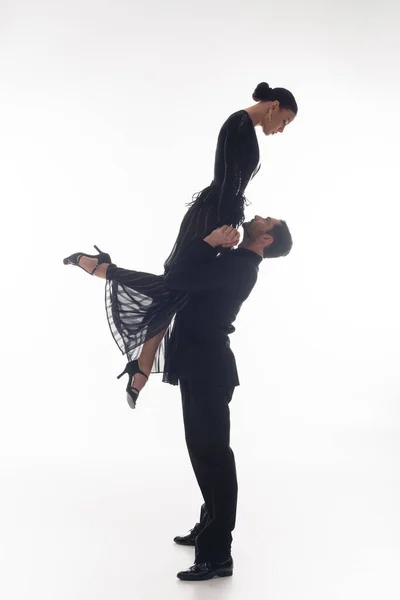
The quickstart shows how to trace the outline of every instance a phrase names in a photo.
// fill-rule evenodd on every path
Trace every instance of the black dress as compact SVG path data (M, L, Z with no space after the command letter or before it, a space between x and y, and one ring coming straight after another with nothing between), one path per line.
M168 379L168 373L164 371L166 353L168 349L172 321L174 316L189 300L190 294L183 292L173 292L165 286L164 277L176 259L196 236L206 237L214 229L223 225L238 227L244 222L244 208L247 202L244 194L247 184L259 170L259 148L254 125L248 113L242 110L231 115L222 126L218 138L215 158L214 179L210 185L194 196L183 219L178 236L171 253L164 264L164 275L157 275L110 266L107 271L106 294L106 311L111 332L122 353L127 355L129 360L134 360L139 357L143 344L163 330L169 328L157 351L151 373L164 373L163 382L176 383Z

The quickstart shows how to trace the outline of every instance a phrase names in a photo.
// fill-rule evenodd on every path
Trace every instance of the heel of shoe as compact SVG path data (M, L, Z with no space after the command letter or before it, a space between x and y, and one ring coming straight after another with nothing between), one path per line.
M117 376L117 379L119 379L124 375L128 373L126 367L125 367L124 371Z
M130 375L131 376L133 376L137 374L141 374L142 375L148 379L148 375L141 370L139 366L139 362L138 359L134 359L136 360L130 361L126 364L125 369L118 378L119 379L122 375L126 373Z
M228 569L218 570L217 573L218 577L228 577L233 575L233 568Z
M233 575L234 564L232 558L228 560L215 565L215 574L219 577L228 577Z
M94 247L98 252L99 253L97 257L98 259L99 264L105 264L103 263L113 264L112 261L111 257L109 254L102 251L100 249L98 246L94 245Z

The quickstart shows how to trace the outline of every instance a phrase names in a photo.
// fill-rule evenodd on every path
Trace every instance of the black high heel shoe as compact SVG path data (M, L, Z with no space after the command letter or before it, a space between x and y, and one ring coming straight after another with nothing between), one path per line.
M137 400L140 392L137 388L131 386L134 375L140 373L148 379L148 377L139 367L138 359L127 363L124 370L121 374L116 377L119 379L125 374L129 374L129 379L128 384L126 389L127 395L127 401L129 405L132 409L135 409Z
M112 261L110 255L106 253L103 253L95 244L94 248L100 253L97 255L91 255L83 253L76 253L71 255L63 260L63 264L68 265L72 265L77 266L83 269L84 271L93 275L98 268L100 264L108 263L112 265ZM79 265L79 261L82 256L90 258L95 258L99 261L91 273Z

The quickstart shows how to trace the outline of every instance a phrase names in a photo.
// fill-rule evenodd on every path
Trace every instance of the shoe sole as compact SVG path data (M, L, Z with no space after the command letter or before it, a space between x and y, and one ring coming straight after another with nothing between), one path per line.
M130 408L132 409L136 409L136 402L133 402L133 401L127 393L127 402Z
M195 542L183 542L174 540L174 543L178 545L184 546L188 546L193 547L195 546Z
M204 581L212 579L218 577L228 577L233 575L233 570L223 570L225 571L221 571L215 572L207 576L199 578L187 576L183 575L184 576L177 575L178 579L182 580L183 581Z

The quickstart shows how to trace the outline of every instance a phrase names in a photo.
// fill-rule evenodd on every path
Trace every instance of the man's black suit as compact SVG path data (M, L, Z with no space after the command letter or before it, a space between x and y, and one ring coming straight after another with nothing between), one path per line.
M192 298L176 316L166 357L166 370L178 378L181 390L186 441L193 468L202 493L207 510L203 514L202 524L205 525L196 540L196 562L227 560L230 555L233 530L235 526L237 498L237 481L234 455L230 447L230 416L229 405L235 388L239 383L235 359L231 349L228 335L235 330L233 324L243 302L248 296L256 283L261 257L252 251L241 248L222 253L218 257L219 248L215 249L201 238L196 238L190 245L182 258L173 265L165 279L166 285L172 290L189 292Z

